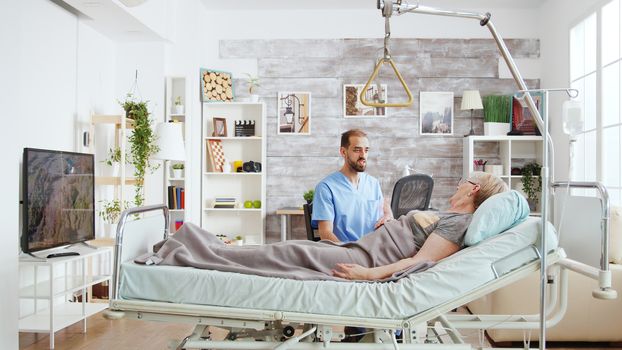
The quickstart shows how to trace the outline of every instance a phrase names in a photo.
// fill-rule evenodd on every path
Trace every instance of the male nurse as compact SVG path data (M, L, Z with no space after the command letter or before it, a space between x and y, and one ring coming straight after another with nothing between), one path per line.
M358 129L353 129L343 133L341 137L340 155L345 159L341 169L327 176L316 186L313 203L312 219L317 222L319 236L323 239L339 242L345 242L356 241L366 234L372 232L387 220L393 218L389 204L384 201L380 185L377 179L365 173L369 148L369 141L365 132Z

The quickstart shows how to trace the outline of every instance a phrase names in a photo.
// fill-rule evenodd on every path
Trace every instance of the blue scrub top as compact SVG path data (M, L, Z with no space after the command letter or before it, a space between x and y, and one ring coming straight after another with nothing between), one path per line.
M337 171L327 176L316 186L314 195L312 217L313 221L324 220L333 222L333 232L341 242L356 241L366 234L374 231L374 226L383 214L383 196L378 180L365 173L359 173L359 183L356 189L343 173Z

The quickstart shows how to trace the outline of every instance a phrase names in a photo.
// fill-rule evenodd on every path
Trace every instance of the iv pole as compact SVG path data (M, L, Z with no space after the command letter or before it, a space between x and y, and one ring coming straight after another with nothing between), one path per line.
M548 129L548 118L542 118L531 95L527 92L525 99L527 106L533 117L543 137L543 165L541 171L542 180L545 185L542 188L541 215L541 242L540 295L540 334L539 348L542 350L546 348L546 302L545 297L547 278L546 270L547 262L546 244L547 220L549 208L549 184L553 182L549 177L549 166L552 162L553 154L553 144ZM507 65L520 91L529 90L508 49L492 23L490 13L480 13L460 11L452 11L423 6L405 3L401 0L377 0L377 8L381 10L383 16L388 24L388 18L394 13L399 15L406 13L416 13L443 16L466 18L479 20L480 25L487 27L495 41L498 49ZM379 67L377 66L367 84L374 79ZM400 77L399 73L396 68L392 65L396 75ZM385 53L388 52L387 41L385 39ZM364 101L360 101L364 104L369 105ZM549 156L549 147L551 152Z

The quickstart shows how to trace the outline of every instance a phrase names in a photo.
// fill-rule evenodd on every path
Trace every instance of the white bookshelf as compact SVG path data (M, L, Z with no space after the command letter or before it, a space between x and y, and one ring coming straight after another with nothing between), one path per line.
M187 108L186 77L167 77L165 91L165 122L172 121L182 123L182 131L187 149L188 145L186 135L190 135L186 131L187 126L190 121L187 112ZM177 188L184 188L184 197L187 198L190 194L188 191L188 183L185 175L188 170L186 166L185 162L174 161L164 161L164 196L165 204L169 204L169 194L168 190L169 186L174 186ZM169 207L170 226L169 229L171 233L176 233L176 221L184 222L187 217L186 208L189 201L185 199L183 204L179 204L178 207L173 208ZM172 166L178 163L182 163L186 167L183 171L184 176L178 177L173 175ZM177 111L175 101L180 96L183 106L183 111Z
M541 136L492 136L476 135L463 138L463 177L466 178L471 172L476 170L474 166L474 160L481 159L487 161L487 165L501 165L503 170L501 177L508 185L512 189L521 190L522 186L521 179L523 175L511 175L512 168L521 168L527 163L534 161L542 165L542 150L543 140Z
M223 234L230 238L240 235L244 237L245 242L250 242L256 244L263 244L264 240L266 185L266 108L263 103L255 102L240 102L224 103L202 103L202 118L201 197L201 226L214 234ZM210 140L220 140L226 160L232 164L230 172L220 172L210 167L210 157L207 148ZM235 120L251 120L255 122L255 136L235 136ZM251 172L237 172L233 167L233 161L253 161L262 163L262 171L257 173ZM234 197L237 202L237 208L213 208L215 197ZM226 119L227 136L213 136L213 121L215 117ZM261 200L261 208L245 208L243 202Z

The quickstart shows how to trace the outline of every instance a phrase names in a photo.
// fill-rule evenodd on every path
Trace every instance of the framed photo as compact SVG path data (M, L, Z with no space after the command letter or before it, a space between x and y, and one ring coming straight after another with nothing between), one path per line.
M360 94L365 85L363 84L344 84L343 89L343 112L344 118L358 118L381 117L386 117L386 108L382 107L371 107L362 104L360 100ZM387 101L387 84L374 84L369 87L365 93L365 97L367 101L377 102L382 103Z
M310 135L311 119L311 92L279 92L277 97L278 107L278 111L277 134L282 135Z
M511 118L511 129L510 134L513 135L542 135L541 134L535 122L534 118L529 110L523 93L517 93L512 97ZM533 99L539 112L542 116L543 110L543 102L544 96L543 92L530 92Z
M208 162L209 167L208 171L217 172L223 172L223 168L225 160L225 156L221 140L210 139L207 143Z
M218 117L214 117L213 120L213 135L211 136L223 137L227 137L227 131L226 118Z
M200 71L200 80L201 102L233 102L232 73L202 68Z
M453 92L426 92L420 91L420 135L453 135L454 97Z

